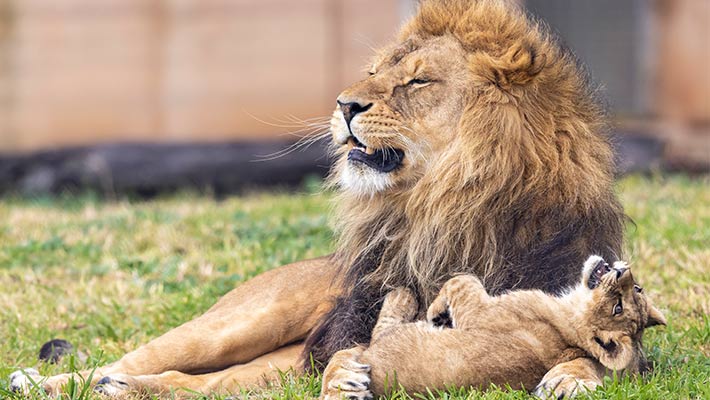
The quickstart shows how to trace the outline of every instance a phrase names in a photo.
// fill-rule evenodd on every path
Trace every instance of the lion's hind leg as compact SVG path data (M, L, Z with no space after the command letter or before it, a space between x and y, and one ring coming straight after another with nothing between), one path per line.
M376 324L373 329L371 341L376 341L385 332L394 326L404 323L412 321L416 315L418 308L418 303L411 291L405 288L397 288L390 292L386 296Z

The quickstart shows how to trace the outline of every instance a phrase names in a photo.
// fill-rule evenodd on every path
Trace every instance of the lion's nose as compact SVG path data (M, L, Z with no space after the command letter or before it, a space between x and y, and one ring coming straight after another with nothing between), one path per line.
M340 100L337 100L337 104L338 104L343 114L346 124L350 127L351 120L358 114L366 111L372 107L372 103L366 104L368 105L363 105L357 102L344 102Z

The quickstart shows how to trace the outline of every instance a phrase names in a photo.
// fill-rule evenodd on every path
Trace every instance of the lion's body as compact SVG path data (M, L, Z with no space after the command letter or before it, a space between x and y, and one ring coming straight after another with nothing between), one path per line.
M531 390L538 385L545 374L557 365L579 358L587 358L597 363L599 376L604 376L606 367L620 372L635 373L644 368L645 362L641 346L641 337L645 327L665 323L663 316L650 303L635 282L625 263L618 262L609 272L598 272L603 282L593 289L587 286L588 278L582 279L574 289L561 296L550 295L538 290L515 291L497 296L488 295L478 279L471 275L460 275L447 282L439 295L428 308L427 321L410 322L417 310L417 303L408 290L400 289L388 294L373 334L372 344L359 356L359 361L371 366L371 391L377 395L403 387L410 393L426 393L427 389L444 389L448 387L473 387L485 389L491 385ZM592 274L595 267L604 268L603 259L593 256L585 266L585 274ZM452 328L437 327L433 323L441 314L450 319ZM608 352L596 339L613 344ZM617 315L612 312L617 303L623 305Z
M622 252L623 212L614 194L612 149L605 135L605 118L574 58L555 44L546 31L514 8L493 0L423 0L418 14L403 28L398 40L380 54L371 69L372 75L342 92L330 125L337 158L330 180L337 188L335 225L339 248L333 256L282 268L227 295L227 299L247 299L251 301L220 301L223 306L167 333L94 374L94 380L106 374L141 376L140 383L123 385L111 379L101 383L120 392L133 386L165 389L181 385L198 391L228 390L243 382L259 382L265 365L309 365L311 355L320 367L337 351L357 343L368 343L385 292L395 286L408 286L426 304L455 273L470 272L480 277L491 294L514 288L535 288L554 293L575 283L576 267L591 252L613 260ZM54 394L69 377L64 375L48 379L44 388ZM206 387L201 372L214 370ZM293 343L306 357L296 358ZM180 371L180 380L164 371Z
M398 44L385 51L374 64L372 76L346 89L340 97L374 104L351 129L360 142L404 149L406 163L389 179L390 191L371 193L361 187L339 193L336 221L340 239L339 255L349 289L310 340L308 350L325 363L334 352L353 343L367 343L386 288L405 286L414 290L425 303L430 301L444 282L456 273L473 273L481 278L488 291L494 294L505 290L534 288L556 293L575 284L578 265L591 253L614 259L622 254L623 214L613 190L612 150L605 136L605 119L575 59L561 49L541 27L527 19L523 13L495 1L424 1L417 16L402 30ZM408 92L406 100L396 97L404 78L420 74L437 83ZM340 185L353 185L351 167L342 158L331 178ZM332 129L336 139L350 135L341 118L335 118ZM433 109L432 104L444 104L445 110ZM372 179L365 172L359 179Z

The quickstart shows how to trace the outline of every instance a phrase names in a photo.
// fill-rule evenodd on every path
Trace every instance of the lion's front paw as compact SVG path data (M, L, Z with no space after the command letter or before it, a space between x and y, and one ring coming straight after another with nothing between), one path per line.
M323 383L320 398L322 400L335 400L346 399L359 400L372 399L373 397L369 389L370 381L369 373L370 369L369 365L362 364L356 360L362 353L362 348L357 348L345 350L336 353L333 357L323 373Z
M95 392L111 397L120 397L126 394L137 386L134 378L130 376L121 374L111 374L113 375L108 375L100 379L97 383L94 389Z
M42 390L41 384L45 377L41 376L37 370L32 368L27 368L13 372L9 377L10 385L10 391L27 396L34 390Z
M596 389L599 384L597 381L585 379L581 379L569 374L563 374L554 376L547 380L544 379L536 388L534 394L538 397L544 399L552 398L557 399L569 398L574 397L586 391L592 391Z

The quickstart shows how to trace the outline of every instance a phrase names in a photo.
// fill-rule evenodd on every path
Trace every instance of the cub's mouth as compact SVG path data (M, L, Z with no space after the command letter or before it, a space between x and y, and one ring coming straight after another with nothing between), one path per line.
M354 162L363 164L379 172L388 173L393 171L401 166L404 158L404 154L403 150L390 148L386 149L375 149L366 146L362 143L352 134L347 140L347 145L349 149L348 156L348 160Z
M609 264L604 261L600 259L595 266L588 280L588 289L595 289L600 285L602 276L611 271Z
M600 338L598 337L594 337L595 342L606 351L612 354L616 352L618 346L616 342L612 340L609 340L609 342L605 342Z

